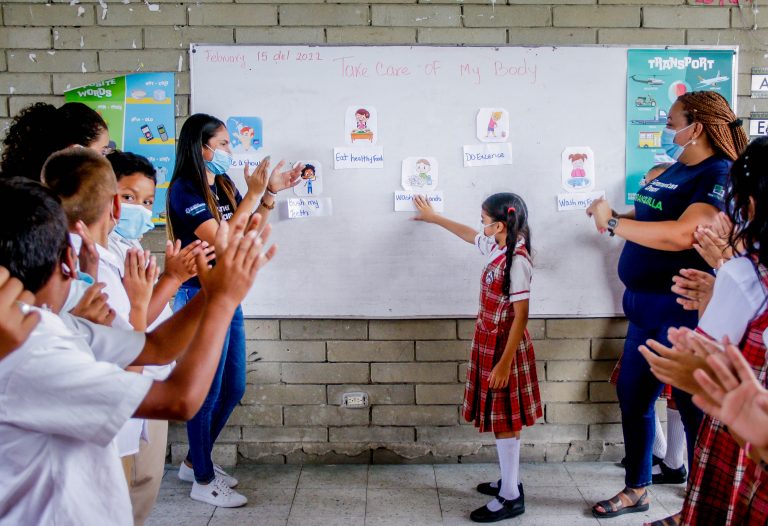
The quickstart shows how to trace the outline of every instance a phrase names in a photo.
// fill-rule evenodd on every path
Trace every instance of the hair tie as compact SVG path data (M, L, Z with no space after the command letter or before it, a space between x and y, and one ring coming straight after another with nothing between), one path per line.
M734 119L736 120L731 121L728 125L730 128L734 129L743 125L743 123L742 119L738 118Z
M514 207L509 207L507 211L508 215L514 213L516 211Z

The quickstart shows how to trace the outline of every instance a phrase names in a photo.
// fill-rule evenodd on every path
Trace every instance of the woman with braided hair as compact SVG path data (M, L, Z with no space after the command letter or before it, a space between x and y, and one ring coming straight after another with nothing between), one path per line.
M663 385L652 373L649 365L638 350L649 338L668 345L667 331L671 327L696 327L698 319L697 311L685 311L671 290L672 280L682 269L693 269L712 273L711 269L693 248L694 232L699 225L711 224L723 206L728 175L732 163L746 146L748 138L724 97L714 92L691 92L678 98L670 109L661 142L668 155L677 161L659 177L638 191L633 210L621 215L617 214L604 199L594 202L587 211L599 232L622 237L626 240L618 266L619 276L626 288L623 299L623 308L629 323L617 388L621 412L626 455L625 489L611 499L597 503L592 509L594 516L605 518L648 510L649 502L646 487L652 483L652 448L655 430L655 404ZM690 394L675 388L673 394L684 424L690 464L696 437L702 418L702 412L692 404Z

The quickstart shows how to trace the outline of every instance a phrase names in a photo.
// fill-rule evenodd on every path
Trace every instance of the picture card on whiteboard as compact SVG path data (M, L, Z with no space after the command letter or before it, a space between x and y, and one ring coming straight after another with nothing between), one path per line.
M444 210L444 201L442 192L422 192L396 191L394 195L394 210L397 212L415 212L416 209L413 203L414 196L423 195L436 211L442 213Z
M508 112L502 108L481 108L478 112L476 120L477 136L478 140L485 143L502 142L507 142L509 135L510 121Z
M585 210L590 206L592 202L598 199L605 198L605 191L596 191L594 192L589 192L567 193L557 195L557 207L558 211Z
M301 171L299 183L293 187L293 192L300 197L309 197L316 196L322 193L323 188L322 175L322 166L320 162L315 160L298 161L305 166Z
M512 149L510 143L499 143L495 144L476 144L464 146L464 167L492 166L512 164Z
M384 168L383 146L370 146L366 147L360 146L350 146L348 147L338 147L334 148L334 169L338 170L345 169L380 169Z
M403 160L401 174L401 184L404 189L410 191L422 191L435 190L438 184L438 173L439 169L437 159L432 157L408 157Z
M561 158L562 170L562 187L567 190L572 192L590 190L594 189L595 185L595 169L594 154L591 148L587 147L568 147L563 150Z
M345 118L345 140L347 144L351 145L357 142L362 142L370 144L376 144L378 133L378 120L376 108L368 105L355 105L347 107Z
M285 200L281 205L280 214L282 218L289 219L315 217L323 217L332 215L332 198L314 197L309 198L290 198Z

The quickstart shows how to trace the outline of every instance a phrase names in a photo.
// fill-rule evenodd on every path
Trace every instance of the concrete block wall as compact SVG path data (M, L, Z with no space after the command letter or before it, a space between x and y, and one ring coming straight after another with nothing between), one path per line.
M768 111L768 99L749 99L749 68L766 65L767 16L746 7L691 0L345 0L288 0L280 3L268 0L56 0L1 0L0 5L0 131L21 108L37 100L60 104L66 89L133 71L173 71L177 73L177 127L188 114L190 93L187 52L189 42L237 44L284 44L621 45L740 44L738 114L745 119L751 111ZM223 433L215 453L219 462L468 462L495 459L492 436L482 436L461 420L459 410L473 325L472 320L285 320L247 320L248 391ZM524 432L524 458L552 461L618 458L623 454L615 389L606 382L623 344L624 320L596 319L568 320L550 319L530 321L546 414L540 424ZM372 406L361 410L339 408L343 392L367 391ZM171 427L171 456L177 462L186 450L184 426ZM161 253L165 234L158 229L146 239L154 251Z

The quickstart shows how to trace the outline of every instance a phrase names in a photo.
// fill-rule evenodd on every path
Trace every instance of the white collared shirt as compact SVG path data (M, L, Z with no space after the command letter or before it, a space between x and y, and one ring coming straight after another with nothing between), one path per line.
M527 258L521 257L514 257L512 261L512 267L510 275L510 302L526 300L530 298L530 289L532 277L532 267L530 262ZM475 244L481 254L487 256L487 263L491 263L499 256L506 253L506 247L502 248L498 245L493 237L485 236L481 234L477 234L475 238ZM524 245L524 240L520 237L515 247L516 249Z
M120 367L135 360L144 346L144 335L84 324L84 332L75 335L57 314L41 310L41 321L25 343L0 362L0 498L0 524L74 524L88 526L133 525L132 512L126 481L113 438L142 402L152 385L152 379L125 371ZM105 354L119 361L118 365L98 360L89 346L94 342L105 349Z

